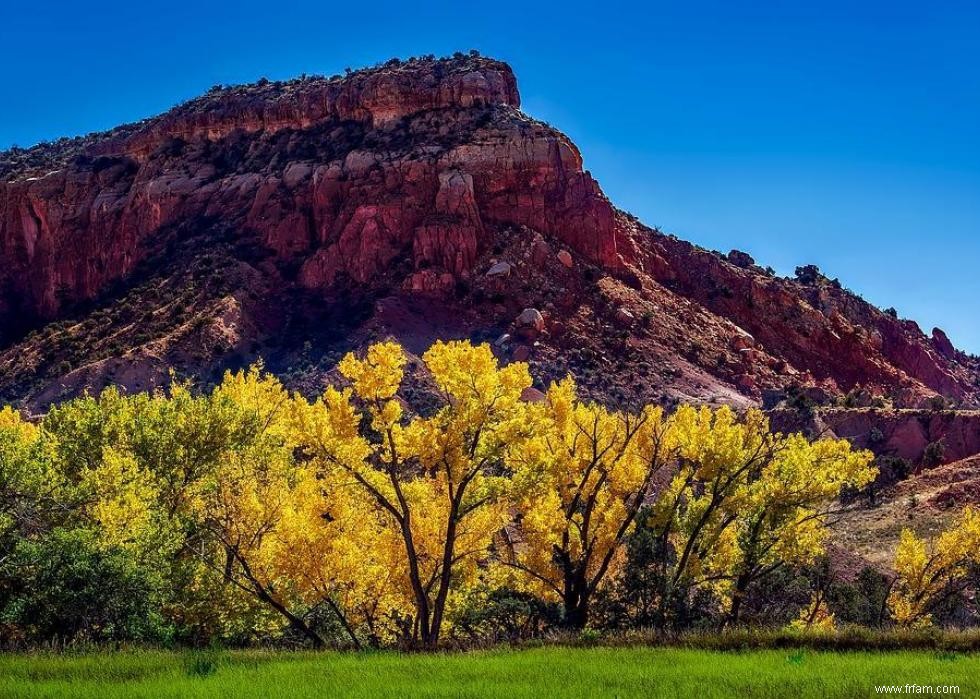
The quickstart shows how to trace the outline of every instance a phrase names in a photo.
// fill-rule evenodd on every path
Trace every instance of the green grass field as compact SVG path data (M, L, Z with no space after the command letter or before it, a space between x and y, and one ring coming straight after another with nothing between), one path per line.
M838 653L790 650L727 652L657 648L549 648L449 654L221 652L211 653L126 652L97 654L0 654L0 697L318 697L534 697L747 697L840 697L875 696L875 685L958 685L958 696L980 696L980 655L933 652Z

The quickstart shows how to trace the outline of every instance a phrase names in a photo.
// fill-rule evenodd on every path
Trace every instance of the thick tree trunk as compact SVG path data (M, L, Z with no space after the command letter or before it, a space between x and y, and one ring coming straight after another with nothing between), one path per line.
M290 612L283 606L279 604L270 598L268 600L269 604L283 615L295 629L307 637L315 648L319 649L324 647L325 643L321 637L301 619Z
M291 612L282 604L266 591L266 590L251 577L257 597L281 614L290 624L294 629L304 635L312 644L316 648L322 648L326 645L321 637L303 620Z
M409 576L416 602L416 616L415 621L418 631L418 635L422 643L427 646L432 643L431 622L431 615L428 596L422 583L418 560L411 528L411 521L409 516L405 516L401 521L401 529L409 566Z
M729 612L722 624L722 629L730 628L738 623L741 608L743 600L742 592L736 591L733 596Z
M574 575L567 575L563 597L563 623L568 629L581 630L587 626L589 619L590 596L586 582L582 576Z
M737 624L739 620L741 608L742 608L747 588L751 581L750 577L746 575L740 575L736 580L729 611L721 626L723 630Z
M576 601L572 600L566 600L564 607L564 623L569 629L580 630L585 628L588 624L589 610L589 606L587 600L580 599Z
M332 599L327 598L327 603L330 607L350 638L353 645L356 650L361 650L361 644L354 630L350 624L346 616L337 604Z
M450 514L447 528L439 587L433 606L430 634L430 645L436 645L439 639L444 612L452 577L452 567L455 554L455 545L457 534L457 513L458 505L454 503L453 510Z

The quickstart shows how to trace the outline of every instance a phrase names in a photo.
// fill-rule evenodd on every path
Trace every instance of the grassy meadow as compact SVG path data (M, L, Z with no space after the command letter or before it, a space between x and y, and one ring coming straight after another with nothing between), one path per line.
M508 697L705 697L840 697L875 696L875 685L958 685L960 697L980 694L980 655L938 651L836 652L794 649L733 652L672 648L583 648L549 647L523 650L500 650L434 654L236 651L222 652L172 652L158 651L50 654L9 654L0 656L0 698L140 697Z

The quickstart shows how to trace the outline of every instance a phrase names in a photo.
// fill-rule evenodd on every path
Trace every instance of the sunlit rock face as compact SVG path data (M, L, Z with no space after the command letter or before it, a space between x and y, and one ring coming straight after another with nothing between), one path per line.
M173 362L195 374L235 356L240 362L268 352L259 346L275 335L284 355L316 341L296 329L295 317L324 313L350 347L381 333L428 341L444 330L460 336L513 334L516 340L496 347L503 360L527 359L543 378L576 371L595 397L613 400L689 400L750 405L790 388L811 390L831 401L856 388L898 406L922 406L940 394L962 405L977 404L977 361L956 350L940 329L927 338L914 323L880 311L808 267L796 280L774 277L744 253L715 254L649 228L611 205L567 136L521 112L517 82L509 65L475 55L400 61L334 78L309 78L218 89L148 120L100 134L0 154L0 389L6 397L43 396L48 400L123 379L137 389L165 379ZM207 270L191 273L178 299L164 299L162 289L180 286L174 279L220 249L230 282L214 286ZM524 308L539 310L543 323L529 339L513 323ZM139 282L156 278L149 292Z

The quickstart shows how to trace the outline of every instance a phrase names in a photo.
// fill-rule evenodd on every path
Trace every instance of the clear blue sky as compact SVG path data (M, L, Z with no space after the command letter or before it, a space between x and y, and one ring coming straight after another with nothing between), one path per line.
M868 299L918 321L926 332L941 325L959 347L980 354L980 2L783 2L557 3L547 8L531 2L303 2L61 2L7 2L0 25L4 83L0 100L0 148L96 130L157 113L216 84L291 77L304 72L329 74L395 57L471 49L511 62L517 73L526 112L562 128L580 146L588 166L615 203L651 223L712 249L740 248L787 275L797 264L814 263Z

